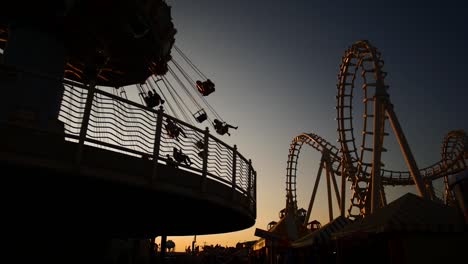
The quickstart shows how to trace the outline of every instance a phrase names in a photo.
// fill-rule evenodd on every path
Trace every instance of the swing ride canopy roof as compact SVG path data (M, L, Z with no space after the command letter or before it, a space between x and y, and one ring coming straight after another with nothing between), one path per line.
M128 0L120 1L115 0L99 1L85 0L69 2L69 1L58 0L46 2L28 3L28 9L24 8L22 2L7 3L0 12L0 48L5 49L9 37L14 37L14 29L20 27L26 27L55 36L63 40L66 49L65 60L65 77L78 82L85 82L96 76L96 69L100 69L97 76L96 85L118 87L144 82L151 75L161 75L167 73L167 63L171 58L170 52L175 40L176 30L173 25L169 7L163 0L135 1Z

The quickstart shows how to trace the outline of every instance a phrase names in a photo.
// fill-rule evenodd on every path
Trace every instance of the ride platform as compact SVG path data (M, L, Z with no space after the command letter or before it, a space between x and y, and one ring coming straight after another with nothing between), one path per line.
M12 125L8 126L3 125L0 129L0 165L3 171L2 212L3 217L2 233L16 236L47 235L52 236L64 233L68 236L124 238L132 237L149 238L162 235L174 236L223 233L240 230L250 227L255 223L255 204L240 192L233 191L231 187L217 181L208 179L204 183L199 175L163 164L157 164L158 178L151 177L155 166L152 160L135 157L90 146L82 146L82 159L78 166L76 159L80 144L64 141L63 136L46 133Z

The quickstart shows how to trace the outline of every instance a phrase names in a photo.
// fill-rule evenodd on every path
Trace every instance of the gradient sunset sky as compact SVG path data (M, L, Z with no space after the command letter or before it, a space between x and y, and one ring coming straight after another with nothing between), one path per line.
M388 94L420 169L440 160L443 137L450 131L461 129L468 131L467 109L468 97L466 64L468 60L468 9L462 1L325 1L299 0L294 1L264 0L208 1L168 0L177 32L176 44L216 85L216 91L206 99L226 121L240 127L232 131L232 137L225 136L219 137L230 145L236 144L243 155L251 159L258 174L257 185L257 223L249 229L231 233L197 236L197 244L233 246L238 242L257 240L254 234L255 228L265 229L270 221L279 221L278 213L286 204L286 168L289 146L293 138L302 133L316 133L337 146L336 97L337 76L341 59L346 49L359 40L366 39L382 53L388 75L385 81L390 87ZM307 208L319 162L320 155L306 146L301 153L297 182L299 207ZM386 169L407 170L395 140L391 130L385 144L390 150L385 156ZM324 185L321 185L311 218L327 224L328 216ZM387 192L389 202L409 191L415 192L414 188L388 187ZM181 251L192 242L193 236L169 238L176 242L176 250ZM187 221L198 216L190 212L186 213ZM358 89L356 99L362 95Z

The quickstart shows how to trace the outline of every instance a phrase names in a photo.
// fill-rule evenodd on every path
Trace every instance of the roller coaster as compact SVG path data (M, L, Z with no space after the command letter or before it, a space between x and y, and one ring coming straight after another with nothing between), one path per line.
M338 76L337 93L337 106L338 136L339 148L333 145L315 133L304 133L297 136L291 141L288 157L286 173L286 208L290 208L294 212L298 212L297 207L296 180L300 153L304 144L309 146L321 153L321 158L304 224L308 223L315 200L320 179L324 170L327 181L327 196L330 222L333 218L332 185L341 216L345 216L346 196L346 183L351 182L351 198L346 217L353 219L362 218L387 204L384 186L399 186L414 185L419 195L428 199L442 201L449 205L454 199L448 184L448 176L458 173L467 169L468 154L468 136L464 130L451 130L443 139L441 160L422 169L418 167L393 108L388 92L389 87L384 81L387 74L383 69L384 63L381 53L366 40L356 42L347 49L342 59ZM384 138L390 134L384 130L388 119L409 171L400 171L383 169L382 153L386 151L384 147ZM354 91L359 75L362 84L363 96L362 137L359 145L356 141L356 135L353 124L353 105ZM432 182L442 177L444 181L444 193L442 199L436 196ZM338 188L337 176L341 176L341 189Z

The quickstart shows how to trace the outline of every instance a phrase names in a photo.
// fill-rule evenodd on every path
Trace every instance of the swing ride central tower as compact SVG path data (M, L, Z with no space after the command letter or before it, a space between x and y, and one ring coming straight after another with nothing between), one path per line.
M243 156L235 146L229 146L211 134L208 128L200 129L166 113L162 107L157 110L105 91L102 87L117 90L125 86L140 85L157 76L163 76L167 73L176 31L172 22L169 6L162 0L55 1L31 5L26 12L19 3L6 4L0 12L0 86L4 94L0 109L0 163L4 172L9 172L3 184L9 190L4 193L6 223L2 229L18 236L47 234L60 235L63 231L57 227L79 222L79 228L67 228L67 236L137 237L148 238L163 235L176 235L211 234L237 231L253 226L256 216L256 174L251 161ZM182 150L191 162L174 165L168 161L175 148ZM167 128L170 123L175 124L182 133L177 139Z

